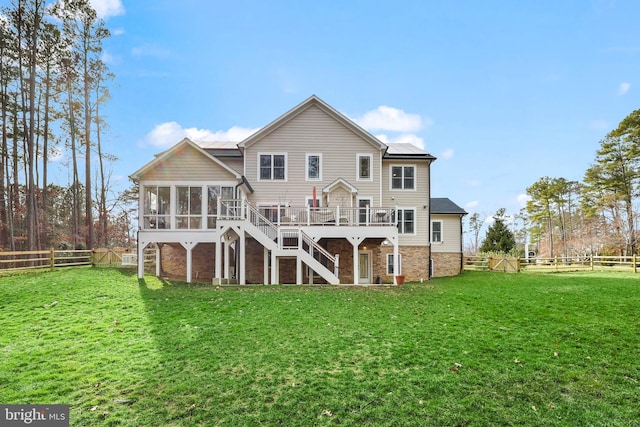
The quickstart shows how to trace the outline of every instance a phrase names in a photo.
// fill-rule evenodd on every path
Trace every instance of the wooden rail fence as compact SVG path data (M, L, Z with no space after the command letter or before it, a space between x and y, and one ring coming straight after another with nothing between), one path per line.
M61 267L84 266L95 266L99 267L116 266L135 266L136 262L135 251L128 248L103 248L91 250L56 250L52 248L48 250L32 251L0 252L0 272L7 272L25 270L55 269Z
M596 270L609 270L630 271L637 273L640 266L640 257L635 256L597 256L577 258L573 257L533 258L527 259L523 258L507 257L464 256L463 263L463 270L468 271L491 271L514 272L526 271L537 272L563 271Z

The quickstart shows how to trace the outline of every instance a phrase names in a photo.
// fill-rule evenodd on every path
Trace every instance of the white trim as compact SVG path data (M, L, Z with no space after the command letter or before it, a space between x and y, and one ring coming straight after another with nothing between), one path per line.
M443 236L444 232L443 223L444 225L443 220L433 220L431 221L430 234L431 232L430 238L430 242L432 243L436 243L440 244L444 243L444 239ZM433 224L434 224L439 222L440 226L440 240L437 241L433 240L433 232L434 232L433 228Z
M305 156L305 180L308 181L322 181L322 175L323 164L322 153L306 153ZM316 178L310 178L309 175L309 158L313 156L315 156L319 158L318 172L318 177Z
M366 215L366 212L365 215L365 221L361 221L361 218L362 210L367 208L360 206L360 202L361 200L365 200L369 201L369 210L370 212L373 207L373 202L374 198L371 196L362 196L356 198L356 208L359 209L358 213L358 217L357 219L359 224L368 223L369 219Z
M396 223L398 223L398 213L399 211L403 211L403 219L402 232L399 227L397 232L401 235L417 235L417 225L418 227L417 218L417 208L415 207L397 207L396 212ZM404 232L404 211L412 211L413 213L413 231L412 233L408 233Z
M257 152L257 176L256 178L258 182L288 182L288 152ZM284 179L273 179L273 172L274 168L273 161L273 156L280 156L280 155L284 156ZM260 160L261 156L271 156L271 179L261 179L261 164Z
M393 252L391 252L386 254L386 275L391 275L395 276L398 275L402 275L402 255L398 253L398 267L399 273L397 274L394 272L390 272L390 266L393 270L393 261L390 262L390 257L391 257L395 256Z
M205 193L208 198L208 193L207 188L203 185L175 185L176 193L174 213L176 223L176 229L180 230L187 229L205 229L207 215L206 209L203 209L203 202L205 199ZM179 204L178 196L179 195L178 188L187 188L187 213L178 214ZM191 210L193 206L191 195L191 188L200 190L200 214L192 214ZM191 227L191 219L199 219L200 221L199 227ZM184 219L186 222L186 227L178 227L179 221Z
M358 284L369 284L373 282L373 256L371 250L364 249L362 250L358 250L358 269L357 273L358 277ZM367 277L361 277L360 274L361 265L360 262L360 257L362 254L366 254L368 259L367 264Z
M313 200L313 196L305 196L305 207L307 207L312 206L308 203ZM322 207L322 199L321 197L319 198L316 194L316 199L318 202L316 206L317 208Z
M374 173L373 168L373 153L356 153L356 181L373 181L373 177ZM369 178L361 178L360 173L360 158L365 157L369 158Z
M418 169L416 164L389 164L389 191L417 191L417 175ZM404 167L409 167L413 168L414 172L413 179L413 188L408 189L404 187ZM393 167L402 167L402 188L393 188Z
M145 228L145 218L154 216L157 217L161 216L169 218L169 227L163 228L163 230L194 230L198 229L207 230L212 230L212 228L207 228L208 220L210 216L208 213L208 187L212 186L223 187L234 189L237 183L233 181L143 181L139 183L140 189L139 208L140 218L138 224L139 228L145 230L155 230L155 228ZM146 189L150 187L168 187L170 190L170 208L168 213L160 215L156 214L148 214L144 213ZM190 187L201 188L201 215L195 215L187 214L178 216L177 211L178 206L177 193L177 187ZM177 217L186 218L197 217L201 218L201 226L198 228L177 228Z

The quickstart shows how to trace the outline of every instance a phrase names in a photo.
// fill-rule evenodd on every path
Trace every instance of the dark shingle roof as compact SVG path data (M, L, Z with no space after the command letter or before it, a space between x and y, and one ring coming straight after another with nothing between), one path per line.
M438 214L454 214L465 215L468 213L466 211L447 198L430 198L430 209L431 213Z

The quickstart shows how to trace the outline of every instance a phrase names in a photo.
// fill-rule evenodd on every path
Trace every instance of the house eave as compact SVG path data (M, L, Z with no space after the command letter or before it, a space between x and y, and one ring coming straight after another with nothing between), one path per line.
M190 146L215 163L229 172L238 180L242 180L242 175L235 170L231 168L214 156L188 138L184 138L183 140L169 149L155 156L153 160L149 162L128 177L137 183L142 179L143 175L157 164L167 158L186 145Z

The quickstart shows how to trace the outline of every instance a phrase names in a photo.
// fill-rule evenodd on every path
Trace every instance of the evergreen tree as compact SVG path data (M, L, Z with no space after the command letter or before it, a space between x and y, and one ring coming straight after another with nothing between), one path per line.
M515 246L515 238L513 232L506 227L505 220L505 209L501 207L494 216L494 222L488 229L484 240L480 248L481 252L494 252L509 253Z

